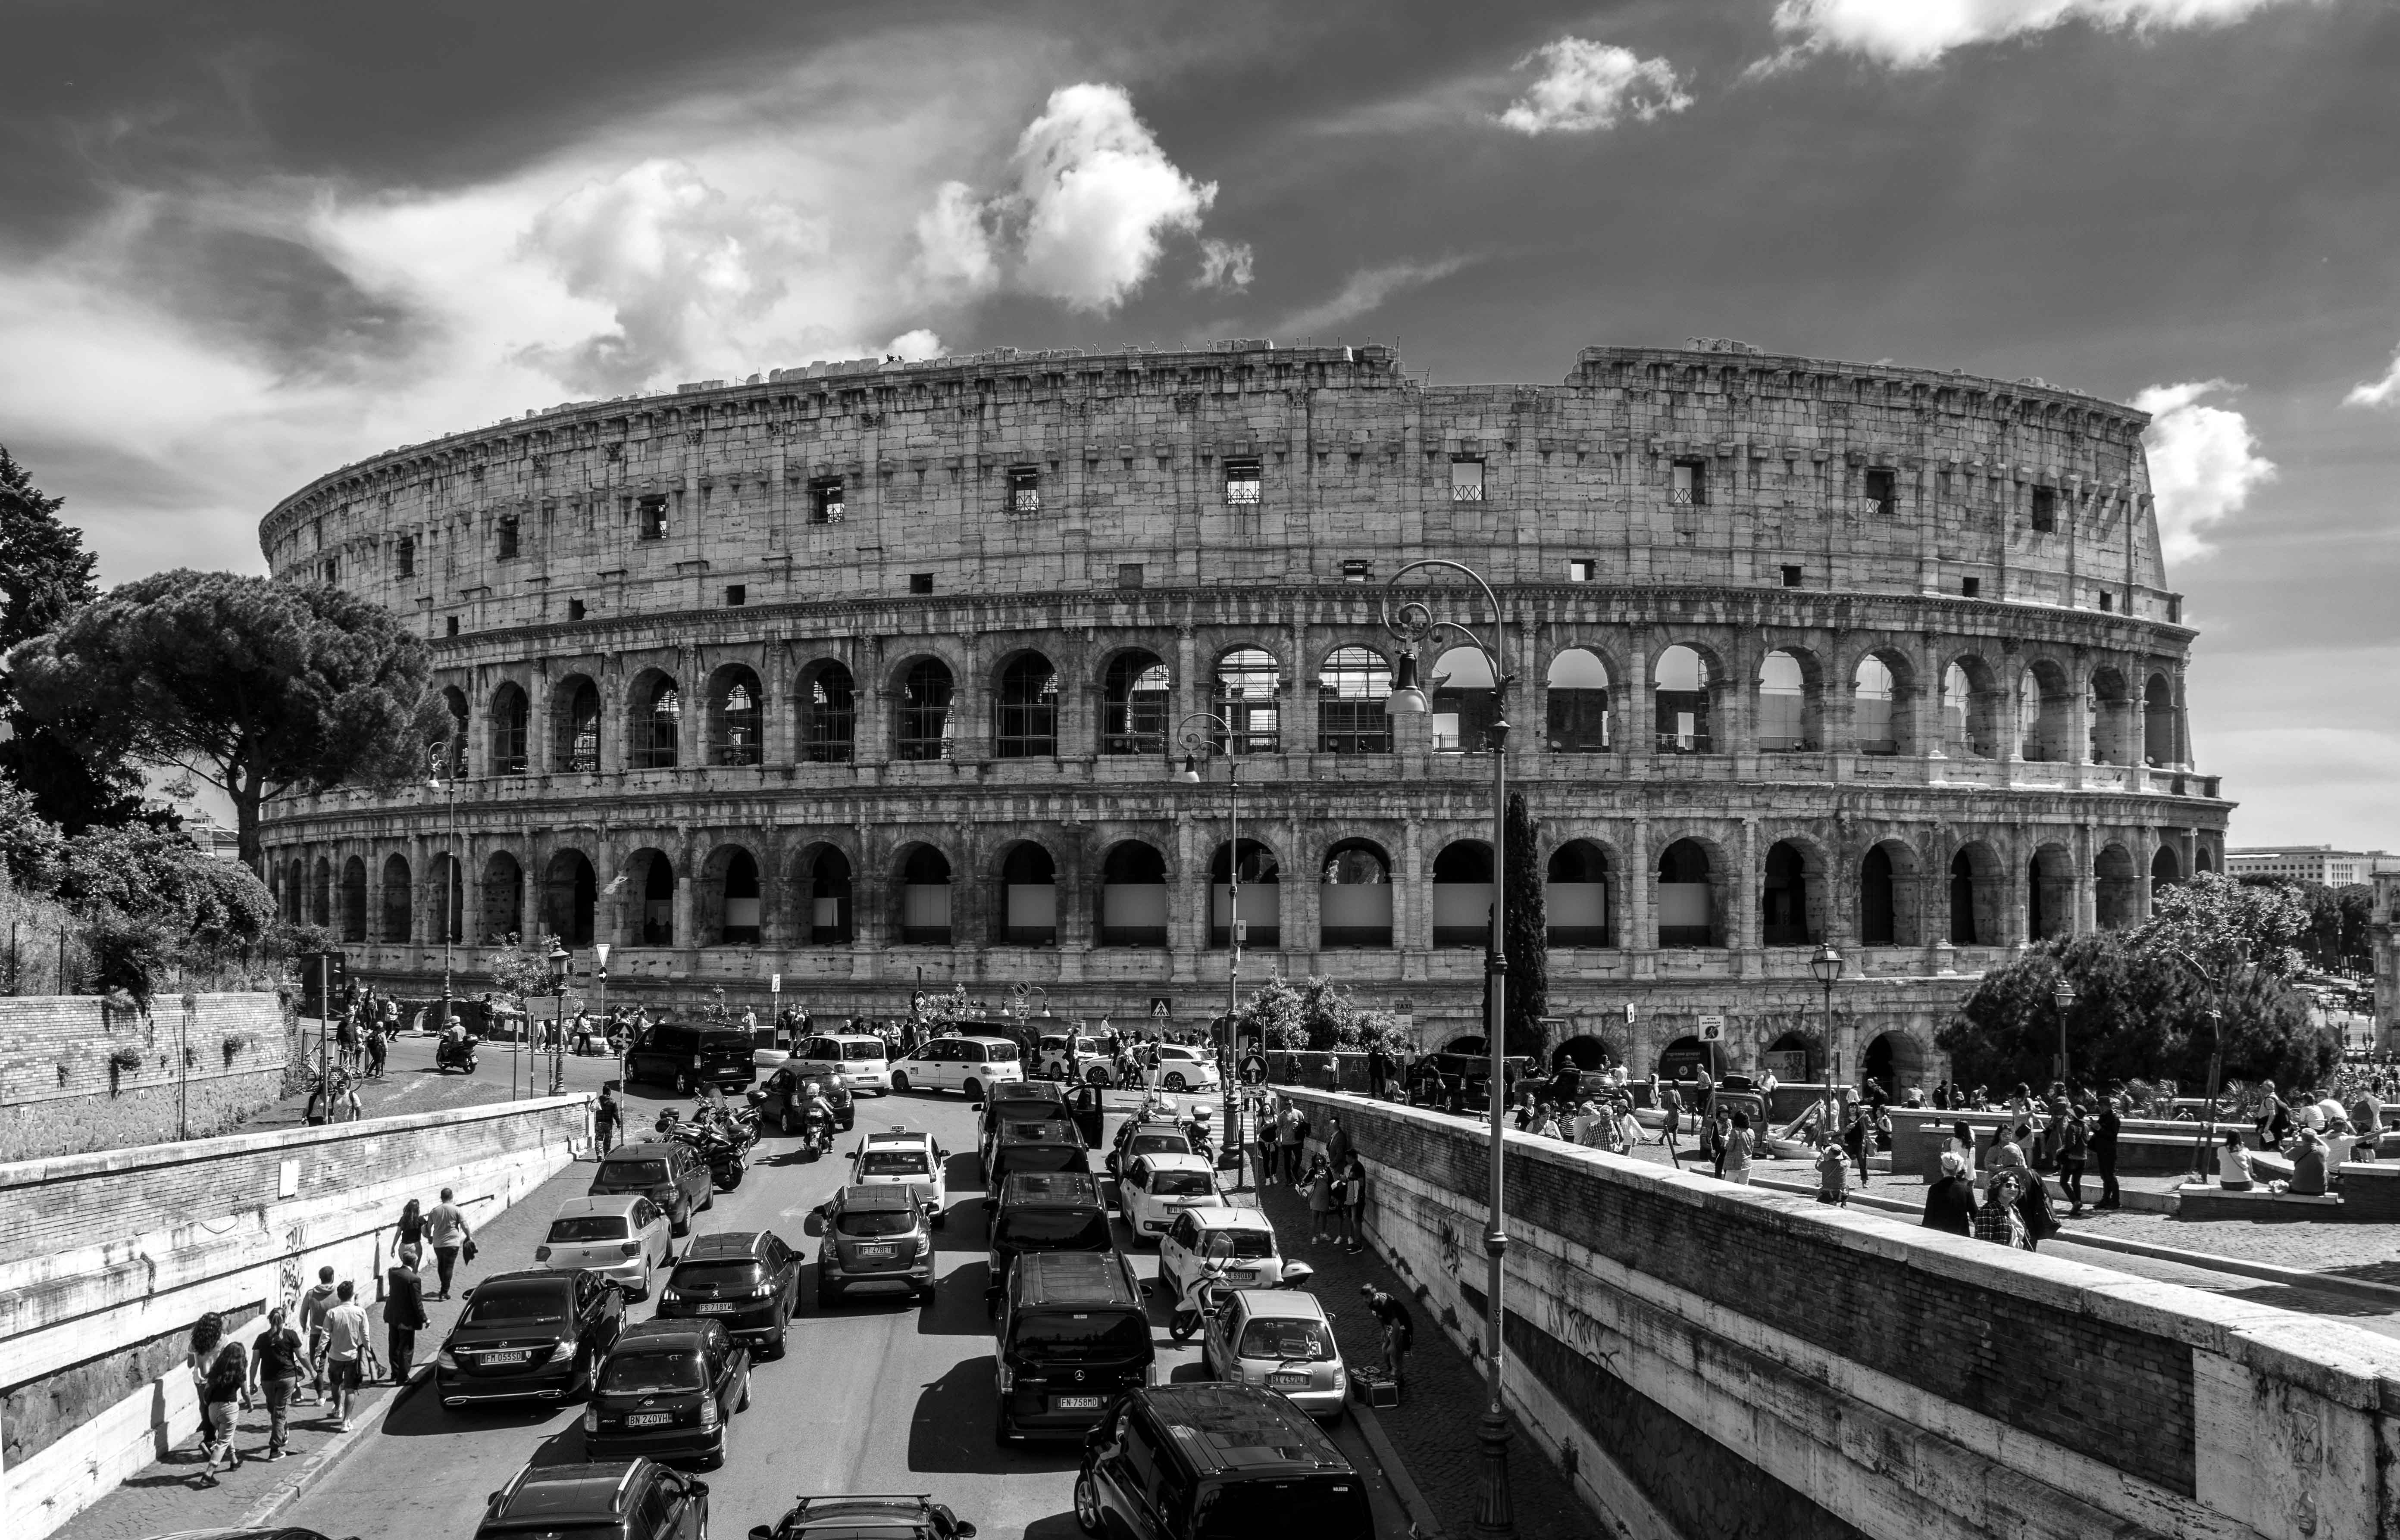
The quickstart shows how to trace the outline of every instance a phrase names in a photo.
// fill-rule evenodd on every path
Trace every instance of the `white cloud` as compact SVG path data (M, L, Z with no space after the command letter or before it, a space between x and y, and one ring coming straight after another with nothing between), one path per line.
M2389 406L2400 406L2400 349L2396 351L2381 379L2358 383L2344 398L2343 405L2372 408Z
M1896 68L1927 68L1955 49L2046 33L2077 21L2106 30L2146 33L2235 24L2264 9L2320 0L1778 0L1772 25L1787 45L1780 53L1752 67L1753 73L1782 68L1820 51L1846 52Z
M1220 289L1236 292L1246 290L1251 282L1254 264L1252 248L1246 242L1231 242L1208 237L1201 241L1201 266L1192 286L1202 289Z
M2204 403L2202 397L2236 388L2224 379L2150 387L2134 397L2132 405L2154 418L2144 437L2151 485L2155 497L2163 554L2170 562L2208 554L2205 530L2243 509L2252 492L2277 475L2274 464L2257 453L2257 440L2241 412Z
M1448 277L1468 265L1468 257L1452 256L1426 263L1404 262L1354 271L1333 296L1287 315L1273 329L1277 334L1302 338L1341 324L1376 309L1393 293Z
M911 361L940 358L946 351L939 337L929 329L919 328L893 337L882 349L883 353Z
M942 296L977 295L990 292L999 283L1000 268L982 205L966 183L952 181L941 184L932 204L917 219L914 231L918 248L912 270L930 293Z
M1679 113L1693 104L1668 59L1643 59L1625 48L1568 35L1534 50L1517 62L1520 71L1540 61L1544 73L1495 121L1503 127L1531 136L1550 132L1586 132L1612 129L1626 116L1648 123L1663 114Z

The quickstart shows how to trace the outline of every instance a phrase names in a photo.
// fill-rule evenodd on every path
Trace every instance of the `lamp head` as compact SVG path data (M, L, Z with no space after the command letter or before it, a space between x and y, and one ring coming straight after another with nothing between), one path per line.
M2052 990L2054 1002L2062 1012L2071 1008L2079 997L2079 993L2073 982L2063 975Z
M1430 706L1419 683L1418 661L1414 649L1404 647L1398 657L1393 688L1385 700L1386 715L1423 715L1430 712Z
M1812 973L1820 984L1829 987L1839 980L1846 969L1846 961L1839 952L1829 942L1822 945L1810 960L1809 966Z
M1198 756L1194 754L1187 754L1184 759L1182 768L1176 778L1181 782L1189 784L1197 784L1201 779Z

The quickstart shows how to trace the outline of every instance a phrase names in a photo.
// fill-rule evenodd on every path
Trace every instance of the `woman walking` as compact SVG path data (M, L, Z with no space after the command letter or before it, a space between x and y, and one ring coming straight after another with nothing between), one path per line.
M1732 1114L1730 1131L1725 1139L1724 1165L1724 1179L1746 1186L1750 1182L1752 1138L1747 1112L1737 1111Z
M1326 1228L1330 1217L1334 1211L1331 1172L1328 1162L1321 1152L1315 1156L1305 1179L1308 1205L1312 1219L1312 1243L1321 1243L1327 1240Z
M220 1462L228 1473L241 1462L234 1444L237 1407L248 1404L248 1360L239 1342L225 1337L222 1315L212 1312L203 1315L193 1330L192 1350L186 1358L198 1383L202 1412L202 1442L207 1461L196 1486L203 1489L216 1486Z
M1335 1194L1339 1207L1341 1242L1347 1252L1356 1253L1364 1249L1363 1230L1363 1206L1366 1178L1362 1163L1353 1152L1345 1159L1335 1184Z

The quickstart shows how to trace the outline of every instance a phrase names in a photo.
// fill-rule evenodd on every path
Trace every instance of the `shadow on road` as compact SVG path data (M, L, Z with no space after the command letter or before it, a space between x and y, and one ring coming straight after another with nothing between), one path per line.
M381 1437L408 1438L466 1434L477 1437L537 1427L566 1411L560 1403L537 1401L481 1403L456 1409L443 1407L430 1379L413 1383L388 1412L380 1429Z
M912 1415L908 1454L910 1472L1005 1474L1074 1469L1080 1460L1080 1440L1001 1446L995 1443L996 1377L993 1358L987 1356L964 1361L924 1387Z
M939 1278L935 1302L922 1310L918 1322L919 1335L969 1335L989 1337L991 1332L991 1318L986 1297L989 1271L988 1262L977 1261L956 1267Z
M1080 1540L1084 1533L1076 1522L1072 1510L1057 1514L1046 1516L1030 1523L1023 1532L1024 1540L1067 1540L1070 1537Z

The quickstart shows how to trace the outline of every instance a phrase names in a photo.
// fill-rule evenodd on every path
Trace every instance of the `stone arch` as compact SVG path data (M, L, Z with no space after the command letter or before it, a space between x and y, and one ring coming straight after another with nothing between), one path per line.
M1027 947L1056 947L1059 939L1059 889L1057 862L1048 849L1037 840L1028 838L1006 841L995 853L993 871L997 891L993 912L993 943L1002 945Z
M716 847L699 867L691 914L701 946L757 946L764 940L763 885L760 865L755 853L744 844L734 840Z
M404 856L396 852L388 856L383 865L380 940L387 945L403 945L412 942L412 919L414 910L410 865Z
M1157 653L1140 647L1120 648L1108 661L1100 675L1101 723L1099 752L1104 756L1165 755L1172 708L1172 670Z
M641 669L630 686L627 693L628 768L638 770L674 769L680 763L680 694L675 676L658 668Z
M312 924L321 928L330 927L333 922L333 870L331 861L320 855L314 863L309 888L309 918Z
M1696 1077L1697 1070L1713 1067L1715 1060L1712 1047L1696 1035L1685 1034L1676 1037L1661 1049L1657 1057L1656 1072L1661 1081L1678 1081Z
M1491 666L1480 648L1464 645L1448 647L1434 661L1427 677L1431 708L1432 747L1438 752L1480 753L1489 750L1491 728L1500 718Z
M629 945L644 947L672 947L677 944L675 904L678 877L672 856L656 847L645 847L631 852L625 863L631 915L627 928Z
M2070 689L2067 673L2062 665L2051 659L2035 659L2028 662L2019 676L2017 732L2021 759L2036 762L2065 762L2072 757L2074 746L2070 741Z
M1662 649L1651 668L1651 682L1654 704L1656 751L1664 754L1709 754L1718 752L1715 737L1716 707L1727 675L1712 649L1696 643L1677 642Z
M956 730L955 711L956 678L949 665L938 657L921 656L904 661L893 674L895 687L893 758L907 763L952 758Z
M1394 945L1396 896L1388 853L1380 844L1363 838L1345 838L1330 845L1322 864L1318 901L1319 930L1317 945L1321 949L1387 948Z
M1866 755L1916 755L1924 748L1916 742L1914 707L1919 689L1914 667L1906 654L1895 647L1872 647L1861 655L1849 674L1852 751Z
M1098 936L1102 947L1165 947L1168 943L1169 888L1166 857L1157 847L1141 838L1121 839L1109 847L1100 863Z
M802 666L796 688L799 715L800 759L810 763L849 763L854 759L857 714L857 693L852 671L837 659L816 659Z
M836 841L819 839L806 843L793 857L791 885L795 920L792 929L798 943L813 946L849 946L855 940L854 865L848 852Z
M1602 848L1590 838L1577 838L1561 842L1547 858L1545 876L1545 908L1548 923L1547 945L1551 947L1603 947L1613 945L1609 859Z
M2210 845L2203 841L2198 844L2195 850L2193 868L2196 876L2213 873L2216 870L2215 854Z
M903 845L893 857L896 934L903 944L950 945L953 936L952 865L946 853L930 843L916 841Z
M1943 755L1952 757L1993 759L1999 756L2004 695L1996 674L1981 656L1966 654L1951 658L1943 667L1940 702L1941 735Z
M1670 838L1661 849L1654 867L1657 899L1652 909L1657 920L1657 945L1662 947L1719 947L1727 945L1726 922L1731 910L1728 880L1731 869L1713 842L1692 835Z
M1871 846L1860 863L1858 906L1858 939L1862 946L1918 946L1924 942L1919 863L1916 849L1902 838L1887 838Z
M2182 865L2179 854L2172 843L2162 842L2154 852L2150 865L2150 877L2153 899L2166 888L2181 883L2184 879Z
M525 875L515 854L502 849L487 855L479 889L479 906L475 925L475 936L485 945L521 934ZM539 938L520 936L528 947Z
M1217 659L1211 670L1211 707L1230 730L1218 733L1218 751L1237 754L1273 754L1282 747L1280 702L1282 691L1281 665L1271 650L1256 644L1245 644L1226 649Z
M993 699L993 754L1004 759L1056 758L1058 753L1060 678L1057 666L1041 651L1024 648L1007 657L996 671Z
M757 673L745 663L734 662L722 665L708 679L705 700L709 764L734 767L757 766L763 762L764 729L764 692Z
M544 867L540 914L541 927L571 948L589 947L596 941L597 870L580 849L564 848L553 851Z
M1432 898L1432 944L1437 947L1478 947L1489 945L1492 910L1495 893L1493 850L1489 841L1478 838L1452 840L1437 852L1430 865Z
M514 775L525 773L533 768L530 753L531 706L526 691L514 681L505 681L494 691L489 707L487 736L489 774Z
M2072 854L2066 845L2048 841L2038 846L2027 863L2026 880L2025 937L2034 941L2075 934L2075 873Z
M361 856L351 855L343 864L339 901L340 905L339 934L345 943L362 944L369 940L367 902L368 889L366 864Z
M2007 888L2006 872L1992 846L1981 839L1966 841L1954 852L1948 870L1948 895L1949 938L1954 945L1992 947L2002 944Z
M1868 1042L1860 1058L1860 1086L1873 1080L1897 1102L1907 1088L1923 1085L1930 1057L1923 1044L1909 1031L1894 1029L1880 1033Z
M1240 878L1239 918L1247 932L1246 947L1273 950L1280 947L1280 881L1278 858L1265 843L1245 837L1239 841L1238 866L1234 848L1228 842L1219 842L1210 862L1209 945L1213 949L1230 946L1230 926L1234 918L1230 880L1237 869Z
M557 771L572 773L596 773L602 769L601 738L603 724L603 702L599 688L592 678L577 673L563 679L552 697L552 763Z
M1596 1071L1606 1070L1620 1062L1620 1056L1616 1047L1603 1037L1593 1033L1581 1033L1562 1040L1549 1056L1553 1070L1572 1067L1580 1070Z
M1824 715L1825 679L1820 661L1810 648L1783 645L1765 654L1753 684L1756 697L1756 747L1763 752L1791 752L1820 749L1825 745Z
M1610 688L1613 675L1603 656L1591 646L1575 646L1561 649L1551 660L1546 676L1546 746L1552 753L1599 753L1611 749Z
M1391 742L1386 705L1391 687L1391 665L1380 650L1352 642L1330 649L1321 662L1317 675L1318 752L1343 755L1390 752Z
M2130 763L2130 737L2134 716L2134 702L2122 674L2112 666L2094 668L2087 685L2087 714L2089 721L2089 756L2092 763L2118 765Z
M2181 759L2177 745L2176 718L2172 684L2163 673L2152 673L2145 682L2143 699L2143 761L2151 768L2168 768Z
M2094 861L2095 917L2100 930L2130 929L2142 921L2140 873L2131 851L2120 840L2110 840L2102 846Z

